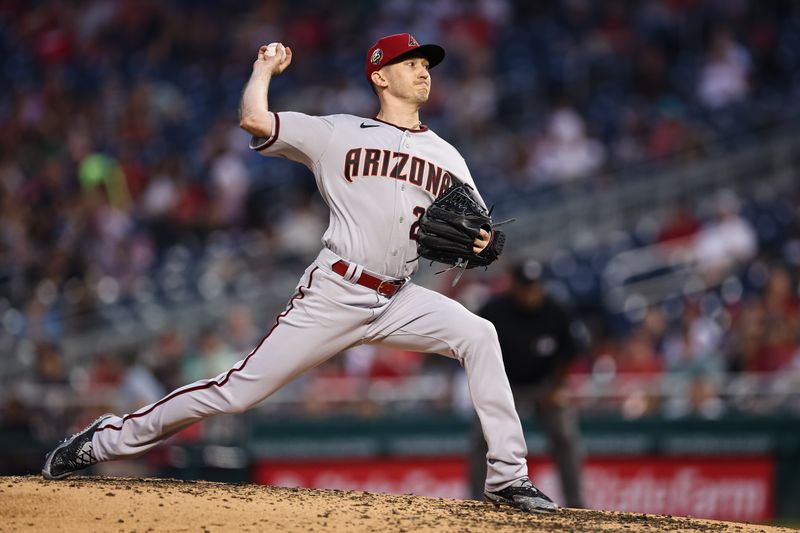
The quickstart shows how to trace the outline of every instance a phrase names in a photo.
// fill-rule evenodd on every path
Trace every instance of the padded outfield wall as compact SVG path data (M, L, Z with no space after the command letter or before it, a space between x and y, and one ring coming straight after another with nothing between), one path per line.
M715 420L695 419L583 420L581 424L587 459L583 470L587 503L591 508L757 522L800 518L800 418L753 418L741 416ZM459 498L468 498L466 455L470 421L455 417L402 417L369 421L350 419L310 421L265 419L254 413L250 418L250 437L246 442L168 446L163 451L166 460L176 467L171 476L250 481L273 485L345 489ZM557 477L547 456L545 441L533 420L525 421L531 474L537 484L548 493L561 497Z

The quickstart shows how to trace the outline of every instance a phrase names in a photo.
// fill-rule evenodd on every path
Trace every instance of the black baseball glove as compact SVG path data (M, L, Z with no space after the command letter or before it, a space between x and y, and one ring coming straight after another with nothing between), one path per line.
M503 249L505 241L505 234L495 228L490 213L479 203L471 186L465 183L457 182L436 199L421 218L417 235L417 252L420 257L464 269L481 266L486 267L497 259ZM473 251L474 241L479 235L482 228L490 234L490 243L478 254Z

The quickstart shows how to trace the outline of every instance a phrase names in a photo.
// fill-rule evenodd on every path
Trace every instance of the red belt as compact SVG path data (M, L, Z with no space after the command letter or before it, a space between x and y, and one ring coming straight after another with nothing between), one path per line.
M359 278L355 283L374 290L381 295L390 298L404 285L405 280L382 280L363 271ZM340 260L332 265L332 271L344 277L350 265L347 261Z

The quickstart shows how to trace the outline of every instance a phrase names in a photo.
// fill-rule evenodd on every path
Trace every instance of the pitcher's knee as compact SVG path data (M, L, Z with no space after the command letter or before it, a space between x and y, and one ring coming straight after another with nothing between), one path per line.
M235 395L228 391L222 392L224 399L221 412L227 414L240 414L247 411L260 401L261 398L254 399L249 395L245 394Z
M495 327L490 321L476 316L473 320L469 321L464 329L463 340L469 347L480 347L484 348L499 345L499 341Z

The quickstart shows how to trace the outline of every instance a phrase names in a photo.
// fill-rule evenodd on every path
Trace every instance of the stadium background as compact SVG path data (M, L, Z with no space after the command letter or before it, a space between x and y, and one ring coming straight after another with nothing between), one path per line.
M507 0L296 2L9 1L0 6L0 464L2 474L37 472L45 449L99 412L130 411L191 380L216 375L248 352L282 309L299 274L318 249L327 218L308 172L301 166L248 153L246 136L237 126L238 100L258 44L279 40L293 47L297 60L271 87L271 106L317 114L347 112L370 117L376 103L362 76L364 50L380 35L402 31L445 46L449 59L434 71L434 91L422 120L463 151L483 194L502 216L516 216L505 261L533 254L547 265L550 290L576 309L593 341L569 377L584 429L588 504L593 507L759 521L799 518L800 476L800 147L797 103L800 86L800 6L794 2L654 0L640 2L568 0L540 3ZM104 465L100 473L240 480L462 497L466 494L463 458L470 415L461 369L445 358L360 347L321 365L245 416L225 417L188 429L142 460ZM485 272L470 272L455 289L424 267L419 279L474 308L507 283L503 263ZM534 479L559 494L541 438L531 422L528 435Z

